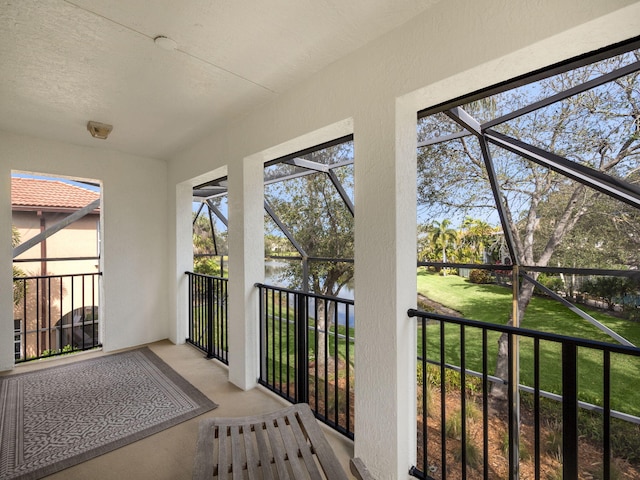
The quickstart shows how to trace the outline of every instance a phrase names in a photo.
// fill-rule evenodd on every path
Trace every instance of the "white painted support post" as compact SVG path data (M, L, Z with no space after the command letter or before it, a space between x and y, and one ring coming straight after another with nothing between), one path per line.
M176 246L171 256L176 259L175 270L175 279L171 281L170 290L174 292L171 303L171 307L176 316L176 322L169 322L169 339L176 344L184 344L188 331L188 311L190 307L188 303L188 279L184 272L193 270L193 245L192 208L193 190L190 182L182 182L175 187L175 244L169 243Z
M229 323L229 381L246 391L256 386L259 373L259 354L258 291L254 283L264 281L264 210L263 163L260 158L249 158L230 162L228 167L229 253L228 319Z
M416 305L416 110L397 102L372 102L367 109L354 118L355 166L355 297L357 307L355 361L356 368L355 397L355 456L361 458L375 477L381 479L405 479L416 458L416 321L407 317L407 310Z
M11 239L11 178L9 169L3 168L0 177L0 233L0 268L0 309L3 313L0 317L0 371L13 369L15 363L14 350L14 325L12 312L13 308L13 296L11 267L12 263L11 250L12 252Z

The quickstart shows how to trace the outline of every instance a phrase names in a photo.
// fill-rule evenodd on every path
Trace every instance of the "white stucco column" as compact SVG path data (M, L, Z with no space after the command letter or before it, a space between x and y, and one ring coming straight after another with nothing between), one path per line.
M0 213L0 252L0 311L4 313L0 317L0 371L12 369L14 365L14 342L13 305L12 272L11 268L12 262L11 231L11 178L9 169L0 168L0 209L3 209Z
M188 333L187 329L189 309L188 300L189 296L188 287L188 278L184 272L193 270L193 242L192 211L193 189L191 182L184 182L175 186L175 203L169 201L170 208L175 204L175 243L171 242L169 247L176 249L171 252L171 257L175 259L175 277L170 280L169 292L175 292L171 299L170 309L175 312L175 322L169 322L169 340L176 344L183 344Z
M356 333L355 363L356 367L355 422L355 455L362 458L377 479L407 479L410 466L416 461L416 334L415 321L407 317L407 310L416 305L416 110L392 100L369 103L367 110L354 117L355 167L355 267Z
M239 387L246 390L256 386L259 373L259 355L258 292L254 284L264 280L264 250L263 163L261 158L248 158L243 160L231 161L228 166L228 204L229 224L228 233L229 255L228 315L229 321L229 380Z

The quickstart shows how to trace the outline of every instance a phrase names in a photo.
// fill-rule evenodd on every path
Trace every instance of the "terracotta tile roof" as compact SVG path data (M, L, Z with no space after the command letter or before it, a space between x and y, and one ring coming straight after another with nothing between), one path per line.
M11 183L11 195L12 207L22 209L21 207L35 207L45 209L79 209L87 205L100 197L98 192L93 191L59 181L27 178L21 178L13 177Z

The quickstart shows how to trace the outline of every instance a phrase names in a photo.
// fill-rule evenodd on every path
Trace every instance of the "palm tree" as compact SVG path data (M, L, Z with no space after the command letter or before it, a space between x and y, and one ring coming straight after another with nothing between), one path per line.
M462 244L468 247L471 254L470 256L471 262L485 262L485 252L492 239L495 228L485 221L467 216L464 220L462 226Z
M442 251L442 262L443 264L447 262L447 249L451 246L455 247L458 239L458 233L454 228L450 228L451 222L448 218L441 221L433 221L432 241L435 246Z
M19 282L14 281L13 286L13 295L14 305L18 305L21 301L24 296L25 292L23 288L19 288L21 287ZM12 247L14 248L20 244L21 237L19 232L16 227L12 225ZM13 277L24 277L25 273L14 265L13 268Z

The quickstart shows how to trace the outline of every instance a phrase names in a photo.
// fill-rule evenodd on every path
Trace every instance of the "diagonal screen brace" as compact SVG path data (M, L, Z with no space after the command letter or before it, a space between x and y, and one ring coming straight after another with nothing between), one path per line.
M549 168L568 177L636 208L640 208L640 190L637 185L618 179L599 171L569 160L565 158L534 146L527 143L492 130L487 130L484 135L491 143L519 155L544 167Z
M534 285L538 288L542 290L547 294L564 305L572 311L620 343L627 346L635 347L635 345L606 326L579 308L543 285L526 274L522 273L521 277Z

